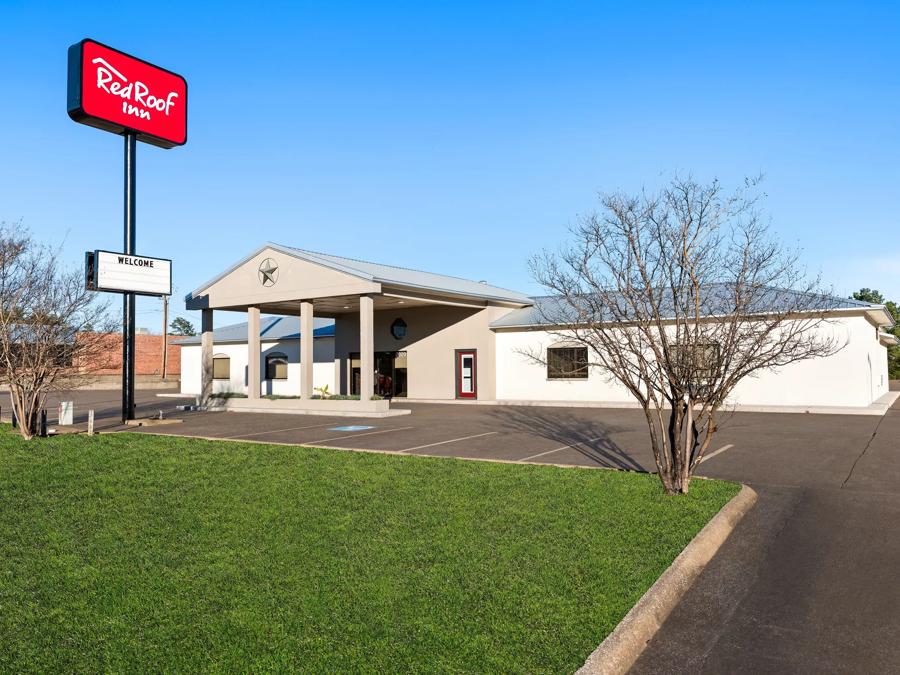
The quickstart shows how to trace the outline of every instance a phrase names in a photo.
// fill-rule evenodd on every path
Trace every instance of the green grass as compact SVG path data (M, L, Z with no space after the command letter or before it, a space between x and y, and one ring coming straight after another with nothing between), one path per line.
M559 672L575 670L698 531L738 490L737 484L697 480L688 497L665 497L654 475L499 464L120 434L60 437L29 442L0 431L0 671L178 671Z

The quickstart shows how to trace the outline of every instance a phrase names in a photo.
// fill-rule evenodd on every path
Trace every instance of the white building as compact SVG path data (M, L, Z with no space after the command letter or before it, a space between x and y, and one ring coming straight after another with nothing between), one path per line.
M203 336L182 340L182 392L207 397L228 392L249 397L238 409L322 411L315 391L327 386L329 393L348 395L370 392L389 398L442 401L629 406L635 404L626 390L594 367L574 378L562 376L522 355L536 348L545 356L570 354L552 351L570 349L539 324L536 300L519 293L470 280L266 244L188 296L186 308L203 310ZM741 381L731 399L738 408L877 410L888 398L886 346L896 339L880 331L892 321L884 306L839 298L820 330L830 331L846 346L833 356L805 361ZM213 330L213 313L215 309L247 312L248 322ZM362 396L353 411L384 414L388 403ZM286 402L261 399L269 395L298 397L300 401ZM303 344L306 331L314 334L311 346ZM304 355L313 368L303 368Z

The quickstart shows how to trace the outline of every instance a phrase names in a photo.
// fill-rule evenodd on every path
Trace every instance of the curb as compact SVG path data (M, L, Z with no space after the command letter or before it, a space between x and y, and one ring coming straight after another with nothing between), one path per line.
M626 673L635 662L651 639L674 608L746 513L750 510L757 500L757 492L743 484L741 491L726 504L692 540L600 645L591 654L580 669L576 671L577 675L608 675Z

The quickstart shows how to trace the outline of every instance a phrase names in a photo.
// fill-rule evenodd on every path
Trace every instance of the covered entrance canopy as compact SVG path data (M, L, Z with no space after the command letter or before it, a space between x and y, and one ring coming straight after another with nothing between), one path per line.
M260 365L260 313L299 316L301 324L300 397L307 399L313 395L313 341L302 337L313 334L313 317L335 318L338 334L342 325L358 327L358 347L358 380L350 388L359 391L362 408L376 391L375 312L427 307L444 307L476 311L492 308L508 311L532 304L532 300L523 294L476 281L404 268L356 260L267 243L216 277L186 296L186 309L202 311L202 351L201 400L207 400L212 392L213 346L213 311L218 310L247 312L248 321L248 398L259 399ZM391 392L395 393L398 377L405 377L405 351L401 348L394 352L378 353L384 358L391 356ZM390 327L399 341L405 337L405 326L401 322ZM381 392L386 391L384 382L380 382ZM378 373L385 371L380 363ZM343 321L352 316L353 322Z

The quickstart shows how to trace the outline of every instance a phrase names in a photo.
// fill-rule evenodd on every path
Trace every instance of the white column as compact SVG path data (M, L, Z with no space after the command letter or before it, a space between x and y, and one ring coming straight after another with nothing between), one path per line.
M261 382L260 373L260 359L261 355L260 342L260 311L258 307L248 307L247 311L248 319L248 328L247 387L247 396L251 399L258 399L260 396L260 386Z
M300 330L300 356L301 398L308 399L313 395L314 349L314 311L312 302L301 301Z
M201 381L200 404L206 405L212 392L213 374L213 309L203 309L201 315Z
M372 297L364 295L359 298L360 306L360 368L361 372L360 381L360 400L369 400L374 392L374 317L373 313L374 303Z

